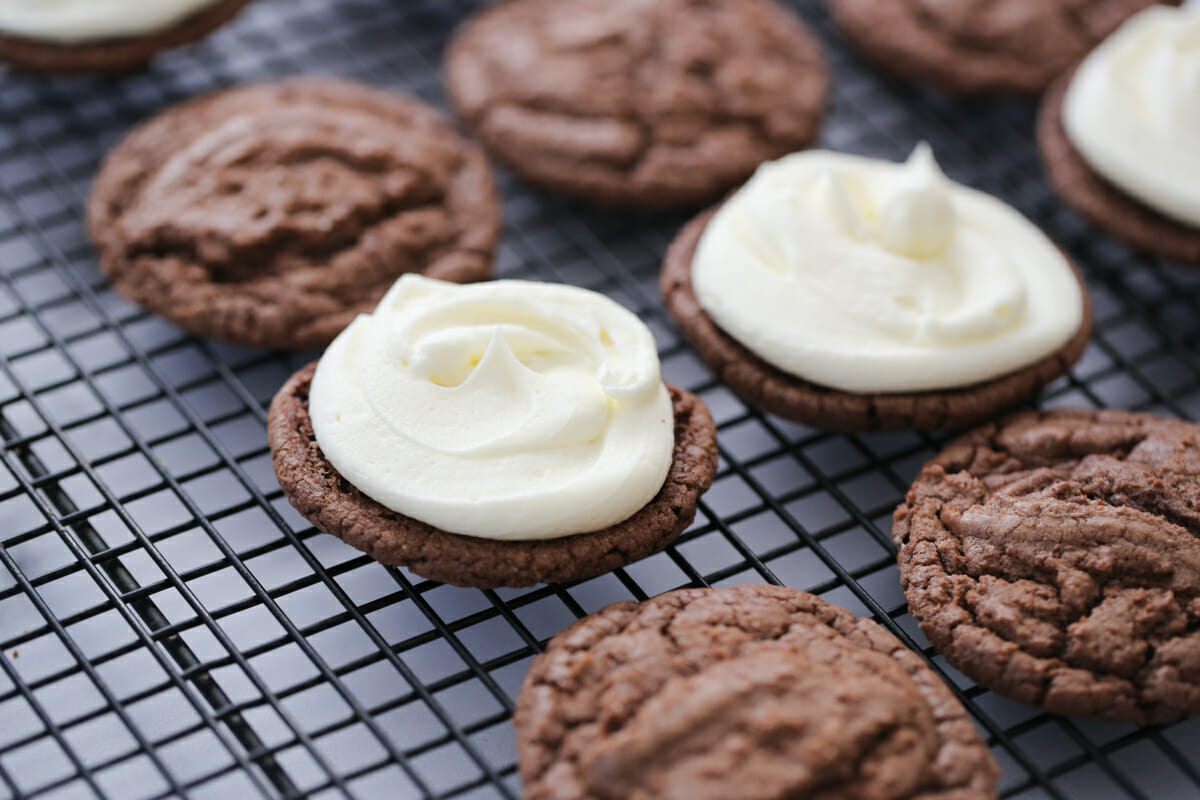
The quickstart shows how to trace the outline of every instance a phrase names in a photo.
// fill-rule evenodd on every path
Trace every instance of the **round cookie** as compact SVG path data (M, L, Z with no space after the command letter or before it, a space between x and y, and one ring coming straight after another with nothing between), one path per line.
M404 566L423 577L456 585L486 588L579 580L605 573L659 551L676 539L693 522L699 497L710 487L717 468L716 428L708 409L693 394L670 388L675 417L675 446L666 482L652 501L629 519L601 531L539 541L500 541L452 534L390 510L358 491L330 465L316 442L308 412L308 392L316 366L315 362L293 375L274 397L269 413L268 430L274 468L284 493L295 508L321 531L331 533L383 563Z
M999 770L961 705L922 660L882 627L803 592L776 586L749 585L730 589L679 589L642 603L620 602L584 619L558 635L532 665L517 701L515 718L520 770L527 800L763 800L786 797L819 797L829 800L979 800L996 797Z
M1063 126L1063 104L1074 70L1058 79L1047 92L1041 104L1038 121L1038 140L1048 177L1060 196L1093 224L1141 250L1187 265L1200 266L1200 229L1190 227L1167 217L1124 192L1094 171L1072 144Z
M220 0L167 30L144 36L75 44L59 44L0 33L0 60L28 71L52 73L124 73L144 68L157 53L200 40L238 14L252 0Z
M358 313L370 311L400 274L414 272L461 283L489 278L501 217L489 167L480 149L459 136L437 112L415 99L340 80L300 79L232 89L185 102L140 125L108 156L94 184L87 210L90 235L99 252L101 269L122 295L195 334L255 347L312 348L327 345Z
M981 686L1048 711L1139 724L1168 723L1200 712L1200 425L1125 412L1075 410L1020 414L964 435L925 467L895 515L893 534L898 545L901 577L911 610L936 649Z
M704 228L716 213L714 209L699 216L684 227L667 252L659 284L668 310L694 349L717 376L748 403L783 417L830 430L854 431L900 429L951 429L967 427L1031 398L1045 385L1068 371L1083 353L1092 332L1092 310L1088 292L1083 288L1083 319L1078 332L1060 350L1019 371L971 386L946 391L887 394L857 394L836 390L802 380L767 363L720 329L700 306L693 287L691 265ZM1072 265L1082 287L1084 279Z
M972 94L1014 93L1037 94L1130 16L1152 4L1155 0L924 0L829 0L833 19L845 37L862 55L890 74L955 93Z
M829 79L816 40L793 14L770 0L510 0L480 12L465 23L450 46L445 64L447 88L456 110L495 156L530 183L601 204L650 210L702 204L746 179L759 163L808 146L817 138Z

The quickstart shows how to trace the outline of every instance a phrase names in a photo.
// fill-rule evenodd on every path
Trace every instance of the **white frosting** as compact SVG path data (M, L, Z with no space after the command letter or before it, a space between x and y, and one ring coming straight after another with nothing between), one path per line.
M216 0L0 0L0 31L20 37L60 44L76 44L108 39L144 36L168 29L216 2Z
M1063 110L1064 129L1073 144L1091 168L1131 196L1182 224L1200 228L1200 3L1183 8L1153 6L1129 19L1084 60L1068 87Z
M769 363L809 382L853 393L889 393L939 390L969 385L1018 370L1061 348L1081 326L1083 302L1081 289L1065 257L1032 223L998 199L949 181L938 168L927 146L921 145L905 165L826 151L804 151L766 165L713 216L700 240L691 267L698 302L719 327Z
M655 342L648 328L633 314L600 294L568 286L508 280L462 286L407 274L395 284L372 314L358 316L321 357L310 391L309 412L318 444L338 472L364 493L391 509L453 533L503 540L545 539L598 530L627 519L649 502L663 485L674 454L673 406L660 374Z

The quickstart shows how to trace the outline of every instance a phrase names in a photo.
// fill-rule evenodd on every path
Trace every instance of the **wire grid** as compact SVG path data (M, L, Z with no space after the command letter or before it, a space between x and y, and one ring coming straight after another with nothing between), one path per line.
M259 0L235 23L204 44L162 57L148 73L117 80L0 76L0 509L0 798L268 797L519 798L510 716L520 681L543 642L576 619L617 600L642 599L679 586L774 582L804 589L878 620L929 658L969 708L1004 770L1002 796L1026 798L1200 798L1200 723L1141 729L1048 716L975 687L932 652L905 607L889 538L890 514L919 468L945 440L928 434L832 435L753 411L712 378L663 314L656 286L660 258L684 217L645 218L594 211L539 194L502 175L507 224L497 266L502 276L569 282L604 292L638 312L659 337L665 378L703 396L719 423L723 465L691 529L669 550L617 572L574 585L483 592L443 586L379 564L308 526L284 501L271 471L264 408L285 377L314 356L245 350L189 337L118 298L99 275L81 223L83 204L99 159L131 125L175 101L230 84L304 72L339 74L410 91L444 107L437 66L450 30L477 3L466 0ZM824 145L899 160L922 138L931 141L949 175L1008 199L1049 231L1083 265L1097 308L1097 336L1072 375L1053 384L1043 403L1144 409L1193 418L1200 412L1199 277L1136 255L1085 227L1049 194L1032 141L1033 106L1019 102L964 103L885 82L844 51L817 0L793 3L824 39L837 79Z

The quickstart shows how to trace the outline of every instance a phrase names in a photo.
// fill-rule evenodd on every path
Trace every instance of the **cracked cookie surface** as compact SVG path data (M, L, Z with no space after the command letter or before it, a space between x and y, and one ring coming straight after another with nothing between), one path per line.
M308 393L316 366L315 362L295 373L274 397L269 411L268 432L274 469L288 501L319 530L330 533L385 564L404 566L427 578L461 586L488 588L579 580L608 572L661 550L677 538L694 520L699 498L710 487L718 466L716 426L704 402L694 395L669 386L675 417L675 444L671 466L660 492L632 517L600 531L537 541L502 541L452 534L384 507L354 487L340 475L319 449L308 413Z
M896 514L892 532L899 547L900 572L910 608L936 648L973 680L1002 694L1054 712L1141 724L1168 723L1200 712L1200 425L1119 411L1056 411L1021 414L964 435L926 466Z
M122 295L196 334L256 347L307 348L327 345L358 313L370 311L400 274L416 271L435 278L464 282L487 279L499 230L499 207L487 162L479 148L461 138L435 110L414 99L340 80L299 79L237 88L182 103L139 126L110 154L97 178L88 205L89 232L100 254L101 269Z
M770 0L508 0L469 18L451 44L446 60L446 83L455 108L493 153L532 184L605 204L649 209L694 205L716 196L747 178L758 164L808 146L815 140L823 113L829 78L817 42L795 15Z
M783 797L818 797L828 800L972 800L995 797L999 770L961 705L925 663L880 626L803 592L771 585L673 591L643 603L622 602L589 616L557 636L532 666L519 696L515 718L521 774L528 800L764 800Z
M958 93L1004 93L1037 94L1120 25L1126 18L1153 4L1155 0L919 0L829 0L833 18L844 35L859 51L886 71L906 79Z

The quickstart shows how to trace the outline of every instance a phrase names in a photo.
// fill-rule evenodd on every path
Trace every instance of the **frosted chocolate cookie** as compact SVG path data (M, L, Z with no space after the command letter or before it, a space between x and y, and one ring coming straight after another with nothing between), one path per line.
M143 68L159 52L201 39L236 15L251 0L155 0L148 2L120 0L7 0L0 4L0 60L26 70L42 72L77 73L87 72L118 73Z
M769 800L818 797L827 800L986 800L997 797L999 770L961 705L923 661L880 626L804 592L775 586L749 585L730 589L700 589L673 591L643 603L621 602L588 617L556 636L531 667L517 701L515 718L519 763L527 800Z
M1200 4L1183 8L1153 7L1131 19L1087 57L1080 66L1057 81L1043 100L1037 132L1048 176L1062 197L1092 223L1137 248L1187 265L1200 266L1200 120L1200 62L1195 43L1200 37Z
M1152 4L1150 0L829 0L834 21L856 50L889 74L952 92L971 94L1015 93L1036 95L1131 15Z
M446 84L455 108L493 154L533 185L608 205L644 209L693 206L710 200L746 179L758 163L810 145L816 138L824 110L828 75L816 40L795 15L770 0L509 0L481 11L465 23L450 46L446 61Z
M1021 414L974 431L959 439L926 466L896 513L893 532L899 551L899 566L910 609L933 644L955 666L982 686L1049 711L1138 724L1168 723L1200 712L1200 425L1120 411L1059 411Z
M253 347L309 348L327 345L356 315L371 310L399 275L415 271L446 280L467 282L489 278L501 215L487 160L477 146L460 137L438 113L418 100L340 80L297 79L232 89L185 102L140 125L108 156L95 182L88 205L89 234L99 252L100 268L122 295L193 333Z
M924 145L903 165L825 151L798 153L767 165L716 211L706 212L683 229L666 256L660 283L668 310L707 365L745 401L781 416L828 429L962 428L1035 396L1044 385L1066 372L1082 353L1092 330L1090 301L1080 275L1060 250L1023 216L995 198L947 180Z
M336 339L317 364L300 371L277 394L270 409L269 436L275 470L286 496L318 529L335 535L384 563L407 566L423 577L481 588L576 580L607 572L664 548L693 521L699 497L711 484L717 466L716 427L702 400L662 383L653 336L637 317L598 293L567 286L508 280L461 287L412 275L401 278L372 314L360 317Z

